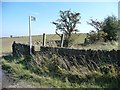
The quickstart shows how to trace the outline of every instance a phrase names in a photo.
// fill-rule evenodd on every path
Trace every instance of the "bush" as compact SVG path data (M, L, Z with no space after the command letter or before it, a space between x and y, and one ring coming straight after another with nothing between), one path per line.
M104 40L106 35L108 34L102 31L99 31L99 33L94 32L96 31L91 31L87 34L87 38L85 38L84 44L86 45L96 43L98 41L102 41L100 40L106 41Z
M113 15L112 16L108 16L107 19L106 17L103 23L103 25L102 30L106 33L107 33L106 37L104 37L108 39L106 40L111 40L109 41L114 40L118 40L118 35L117 34L120 29L120 24L116 17Z

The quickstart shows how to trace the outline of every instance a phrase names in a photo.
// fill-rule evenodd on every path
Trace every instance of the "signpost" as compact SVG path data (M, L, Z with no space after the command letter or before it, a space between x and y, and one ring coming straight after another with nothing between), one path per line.
M30 54L31 56L32 54L32 43L31 30L31 21L36 21L36 18L32 16L29 16L29 42L30 50L29 48L30 52L29 50Z

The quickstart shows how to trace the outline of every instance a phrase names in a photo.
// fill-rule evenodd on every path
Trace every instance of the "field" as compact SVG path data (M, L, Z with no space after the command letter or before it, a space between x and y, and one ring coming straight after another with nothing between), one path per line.
M29 37L27 36L21 36L23 37L19 37L7 38L2 38L2 52L4 53L8 53L12 51L12 48L11 48L14 41L18 43L22 43L27 44L29 43ZM35 41L35 40L38 41L42 40L42 35L38 35L36 36L32 36L32 40ZM56 36L52 35L48 35L48 37L50 37L54 36L55 38L59 38Z
M100 43L86 46L82 46L81 44L83 43L86 36L86 34L81 33L76 35L79 35L75 37L76 39L73 46L70 48L85 49L97 49L110 50L114 49L117 50L118 48L118 43L114 43L108 42L108 43L104 45L104 43ZM29 44L29 37L27 36L19 36L21 37L6 38L0 38L1 41L2 39L2 48L0 48L0 49L4 55L4 53L8 53L12 52L12 47L11 49L12 45L12 44L15 40L15 42L20 43ZM33 45L37 45L41 46L42 44L41 45L42 41L42 35L34 35L36 36L32 36L32 41ZM52 34L47 34L46 37L46 42L52 41L53 42L56 40L60 40L60 37L58 35ZM52 46L56 46L54 42L52 45L50 44L51 45L46 44L46 46ZM40 42L39 44L36 42Z
M2 53L8 53L12 51L12 48L11 48L14 41L18 43L30 44L29 43L29 37L27 36L23 36L19 37L7 38L1 38L0 37L0 41L2 39ZM52 41L56 40L60 40L60 37L58 35L52 34L47 34L46 37L46 41L51 41L52 39ZM35 35L37 36L32 36L32 42L41 41L42 43L42 35ZM80 34L78 38L76 40L77 42L82 43L84 42L84 38L86 37L86 34Z

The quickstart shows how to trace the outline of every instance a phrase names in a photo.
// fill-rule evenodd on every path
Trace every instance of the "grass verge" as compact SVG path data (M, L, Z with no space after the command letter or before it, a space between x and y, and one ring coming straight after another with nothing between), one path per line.
M90 70L90 64L88 69L87 65L84 66L75 64L79 62L74 61L74 65L73 62L68 62L65 57L62 57L58 55L54 54L50 55L46 55L41 53L41 54L34 56L18 57L8 56L4 56L2 60L2 69L6 70L7 72L12 74L15 80L17 80L22 79L28 81L26 82L30 82L36 86L36 88L58 88L118 88L120 81L120 76L119 67L117 67L113 64L107 64L105 63L100 65L98 69ZM107 67L111 66L111 68L110 69Z

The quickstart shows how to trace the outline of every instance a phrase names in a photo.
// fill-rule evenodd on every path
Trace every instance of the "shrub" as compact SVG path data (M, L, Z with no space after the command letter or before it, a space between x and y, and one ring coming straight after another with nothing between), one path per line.
M85 38L84 44L86 45L96 43L97 41L104 40L106 35L108 34L102 31L99 31L99 33L94 32L96 31L91 31L87 34L87 38ZM99 37L99 38L98 39L98 37Z

